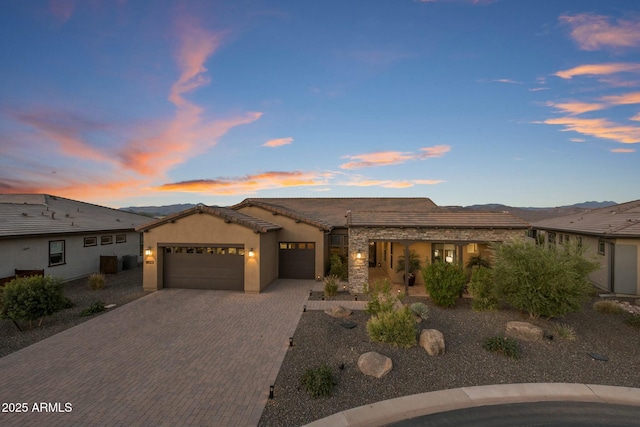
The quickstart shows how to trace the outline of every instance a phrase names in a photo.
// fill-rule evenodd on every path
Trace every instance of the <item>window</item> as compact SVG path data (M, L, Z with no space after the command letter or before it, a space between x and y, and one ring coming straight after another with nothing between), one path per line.
M548 243L553 244L557 243L556 242L556 233L554 232L548 232Z
M55 241L49 241L49 266L53 266L65 264L65 240L59 240Z
M97 244L97 238L95 237L85 237L84 240L84 247L96 246Z
M125 243L126 241L126 234L119 234L121 235L116 235L115 239L116 243L116 244L121 243Z
M111 235L107 235L109 236L101 236L101 245L108 245L113 243L113 239Z
M478 253L478 244L476 243L469 243L468 246L467 252L470 253Z
M603 241L599 241L598 246L598 253L602 255L605 255L605 242Z
M582 237L578 236L579 237L576 237L577 244L581 249L582 245Z
M563 243L563 237L564 237L561 233L558 237L559 241L559 244L562 245Z
M330 254L337 254L342 256L346 256L348 252L348 235L334 234L336 235L330 235Z

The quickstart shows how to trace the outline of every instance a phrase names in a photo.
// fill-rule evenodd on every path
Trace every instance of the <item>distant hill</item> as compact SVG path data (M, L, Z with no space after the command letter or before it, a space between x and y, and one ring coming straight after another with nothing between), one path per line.
M156 206L139 206L125 207L119 209L121 210L136 213L152 217L162 217L194 207L197 204L172 204L174 205Z
M465 206L465 208L483 211L488 211L509 212L518 217L528 222L533 222L541 220L584 212L590 210L615 205L618 203L611 201L596 202L594 201L579 203L572 205L568 205L557 207L546 207L542 208L532 207L512 207L500 204L490 204Z
M588 201L581 203L557 207L546 207L542 208L534 207L513 207L501 204L487 204L466 206L463 208L482 211L495 212L509 212L518 217L528 222L533 222L545 219L584 212L588 210L611 206L618 203L611 201L596 202L598 201ZM162 206L136 206L120 208L122 210L136 213L152 217L161 217L187 209L197 205L188 203L189 204L177 204Z

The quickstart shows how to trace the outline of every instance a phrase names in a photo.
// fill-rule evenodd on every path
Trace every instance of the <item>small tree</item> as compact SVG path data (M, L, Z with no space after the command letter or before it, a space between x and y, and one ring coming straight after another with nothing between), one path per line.
M494 256L493 276L497 295L515 308L529 313L530 317L535 318L540 316L555 317L580 310L582 304L588 297L591 287L587 279L588 274L598 269L599 265L595 262L586 260L583 256L585 250L577 245L567 244L559 248L553 246L549 248L525 242L516 242L508 244L497 244L493 246Z
M332 275L337 276L341 279L346 279L348 276L348 268L347 263L343 261L343 259L340 255L336 254L332 254L330 258L330 270L329 274Z
M422 269L422 276L424 280L426 289L435 304L444 307L452 307L462 294L466 282L466 278L462 268L454 264L440 261L436 261Z
M475 267L472 272L470 282L468 288L470 293L473 298L472 305L473 309L477 311L489 311L499 309L499 302L494 290L492 274L492 270L484 267Z
M34 320L40 319L38 326L42 323L43 318L63 309L66 305L66 301L63 295L63 283L61 279L51 277L51 276L33 276L24 278L17 278L6 284L0 291L0 318L9 319L15 321L29 321L30 328Z

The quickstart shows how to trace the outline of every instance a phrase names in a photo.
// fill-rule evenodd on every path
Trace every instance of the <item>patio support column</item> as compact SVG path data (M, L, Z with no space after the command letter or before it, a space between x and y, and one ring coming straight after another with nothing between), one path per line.
M404 275L405 295L408 296L409 294L409 274L410 262L409 253L410 255L409 246L409 242L404 242Z

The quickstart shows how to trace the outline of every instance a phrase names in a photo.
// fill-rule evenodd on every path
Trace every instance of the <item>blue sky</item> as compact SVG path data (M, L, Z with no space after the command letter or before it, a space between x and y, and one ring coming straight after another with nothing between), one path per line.
M7 0L0 7L0 193L43 192L114 207L182 203L233 204L247 197L428 197L441 206L500 203L516 206L556 206L590 200L630 201L640 197L640 1L499 0L275 1L263 0L203 1L64 0L32 1Z

